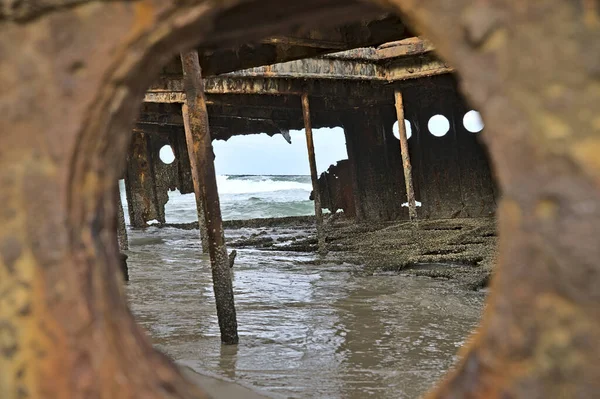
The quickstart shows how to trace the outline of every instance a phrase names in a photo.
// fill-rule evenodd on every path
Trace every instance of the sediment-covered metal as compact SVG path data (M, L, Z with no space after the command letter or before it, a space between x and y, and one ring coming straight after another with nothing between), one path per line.
M239 340L237 330L237 321L229 263L228 255L226 250L214 164L214 155L209 127L209 123L198 56L196 51L181 54L187 97L185 106L186 136L194 180L194 187L201 198L200 202L203 207L208 239L208 245L211 262L213 281L213 285L221 335L221 341L225 344L237 344Z

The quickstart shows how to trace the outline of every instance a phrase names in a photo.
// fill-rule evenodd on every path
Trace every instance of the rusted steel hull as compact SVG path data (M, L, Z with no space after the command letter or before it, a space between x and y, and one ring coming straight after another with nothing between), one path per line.
M147 226L147 222L155 220L163 224L166 222L165 217L164 207L168 200L168 193L157 188L156 169L157 163L152 150L152 138L147 133L140 133L133 136L132 142L127 162L128 166L126 172L125 180L130 221L132 226L138 228L142 228Z
M402 219L404 211L401 206L403 196L402 170L401 157L397 150L397 145L392 145L395 139L392 132L393 114L393 109L370 108L347 113L342 119L346 140L350 168L353 178L354 197L357 219L363 221L380 221Z
M352 179L352 173L348 160L342 160L330 166L327 171L322 173L318 180L318 184L321 196L321 205L323 209L327 209L334 214L339 210L343 210L345 216L353 218L356 217L356 209L354 201L354 195ZM314 199L314 190L311 194L311 199Z
M149 221L155 220L160 224L165 224L165 206L169 199L168 192L177 189L183 194L194 192L190 166L183 127L179 129L171 129L161 134L157 134L150 129L134 131L132 141L127 158L127 163L125 171L125 182L130 219L132 227L141 228L146 227ZM160 150L165 146L170 146L175 156L175 160L170 164L165 164L160 157Z
M419 219L438 219L460 217L489 217L495 215L499 194L491 168L491 163L486 150L481 141L481 136L486 134L487 128L482 132L475 134L467 131L462 123L465 113L471 109L454 84L445 85L440 82L435 85L414 86L403 91L403 106L405 118L411 123L412 136L408 141L414 189L416 200L423 204L418 209ZM436 137L429 132L428 125L430 118L438 113L448 118L450 130L443 137Z

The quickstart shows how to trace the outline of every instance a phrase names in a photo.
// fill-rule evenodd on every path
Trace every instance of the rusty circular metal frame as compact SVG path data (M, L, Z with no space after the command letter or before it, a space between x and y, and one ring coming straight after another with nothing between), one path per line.
M134 322L117 279L118 251L115 236L114 184L128 144L127 132L145 88L168 58L200 41L228 43L244 34L254 37L275 33L295 23L313 19L312 10L343 5L335 0L278 3L250 1L168 3L150 0L131 2L69 2L55 0L38 7L30 0L0 10L0 107L3 117L0 123L0 202L4 205L0 215L0 337L0 397L13 398L24 396L54 398L95 396L129 398L201 398L204 394L185 382L173 365L157 353ZM484 134L504 196L499 211L500 244L497 270L481 328L465 351L460 365L429 397L591 397L600 391L600 274L599 270L600 202L600 122L596 105L600 103L600 19L598 2L549 0L543 2L443 0L382 0L378 3L397 10L434 44L440 55L460 72L463 90L488 123ZM263 11L293 7L282 19ZM240 18L253 23L240 29Z

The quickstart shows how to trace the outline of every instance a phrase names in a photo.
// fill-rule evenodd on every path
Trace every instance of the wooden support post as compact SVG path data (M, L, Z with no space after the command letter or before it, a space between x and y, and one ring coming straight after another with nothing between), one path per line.
M395 103L397 115L401 151L405 181L409 214L410 219L414 221L417 217L416 204L412 176L412 169L408 147L408 143L405 126L404 119L403 97L401 92L397 90L395 93Z
M202 253L209 253L209 239L203 202L204 201L201 192L201 188L199 184L200 178L198 175L198 169L193 166L194 164L192 160L192 153L189 146L190 145L190 141L188 132L190 131L190 124L188 106L184 103L182 106L182 111L184 126L186 134L186 141L187 143L191 166L192 178L194 189L198 219L199 230L200 234L202 249Z
M116 192L115 194L116 196L117 218L117 234L119 247L120 251L124 251L129 249L128 244L128 239L126 227L120 189L120 185L117 181Z
M308 94L304 93L302 96L302 104L306 136L308 153L314 199L316 221L318 240L318 249L320 253L325 253L326 249L325 236L323 226L323 217L321 203L321 197L319 188L316 162L313 138Z
M229 263L224 237L214 164L214 156L209 128L209 121L199 59L197 51L192 51L181 55L186 93L187 121L185 128L186 138L193 175L196 195L201 197L207 229L209 251L211 262L213 283L222 344L238 344L237 322Z
M115 203L117 210L116 219L117 217L116 223L118 247L120 252L120 268L124 281L129 281L129 274L127 262L128 255L123 252L128 250L128 239L121 196L120 184L117 180L116 188L114 192L115 196Z

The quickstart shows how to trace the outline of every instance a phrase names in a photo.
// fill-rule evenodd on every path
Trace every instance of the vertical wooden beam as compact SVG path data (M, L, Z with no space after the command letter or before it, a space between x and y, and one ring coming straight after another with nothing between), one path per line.
M317 168L314 148L309 101L307 92L302 95L302 104L304 121L306 136L308 153L312 184L314 196L315 214L316 218L318 241L318 249L320 253L326 252L325 236L323 226L323 217L321 203L321 197L318 182Z
M119 181L117 181L116 187L114 193L115 197L115 204L117 209L116 218L116 225L118 246L120 254L119 258L120 260L120 268L124 281L129 281L129 275L127 261L128 255L123 252L128 250L128 240L123 208Z
M395 103L397 115L401 151L405 181L409 214L411 220L415 220L417 217L416 204L412 176L412 169L409 152L404 119L403 99L401 91L395 90Z
M125 221L120 189L120 184L121 183L117 182L115 195L117 196L115 201L117 209L117 234L119 247L120 251L124 251L129 249L128 244L128 239Z
M192 165L191 169L192 173L192 178L194 189L198 219L199 229L203 254L204 253L209 253L209 238L205 215L205 212L203 202L203 197L201 193L201 188L199 184L200 178L198 175L198 169L193 166L192 153L189 148L190 141L188 132L191 131L188 106L184 103L182 106L182 112L186 136L186 140L188 147L188 151L190 158L190 162Z
M192 51L181 55L186 96L185 113L187 120L185 128L186 138L193 175L196 195L201 197L207 229L209 251L211 262L214 292L221 335L221 341L225 344L238 344L237 323L230 270L224 236L214 164L214 156L209 128L209 122L200 65L197 51Z

